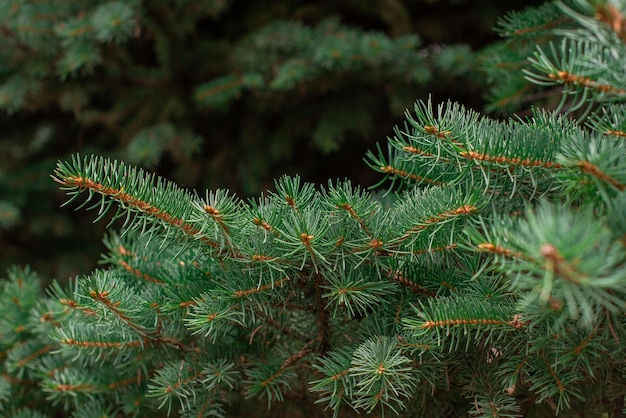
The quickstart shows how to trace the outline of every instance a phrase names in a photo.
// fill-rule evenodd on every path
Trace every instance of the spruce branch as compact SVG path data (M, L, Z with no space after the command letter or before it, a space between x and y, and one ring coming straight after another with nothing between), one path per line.
M401 178L408 179L419 185L437 184L458 185L467 182L473 183L482 177L485 191L492 193L521 193L533 195L544 192L550 185L553 176L558 174L563 165L555 160L561 144L569 134L581 131L570 121L537 111L527 120L496 121L483 117L458 105L450 103L440 105L436 111L430 101L415 104L416 116L408 116L411 127L406 126L404 131L396 130L396 135L390 139L389 157L368 153L369 165L378 171ZM438 119L441 126L433 126L434 121ZM510 181L502 182L507 176Z
M531 38L542 36L546 31L557 27L562 26L571 20L568 16L564 16L560 7L554 2L550 2L536 7L529 7L521 11L512 11L507 13L498 19L495 31L504 37L518 37Z
M191 398L195 398L196 387L205 376L203 371L197 369L197 365L183 360L179 362L172 362L163 367L159 370L154 378L152 378L148 388L148 396L160 398L161 402L159 408L167 405L168 416L171 413L173 400L179 400L182 410L189 410L193 402ZM173 375L175 383L171 384Z
M151 253L136 254L132 250L135 244L129 240L125 240L117 234L109 234L102 240L109 251L103 260L103 262L118 266L133 276L145 281L163 285L168 284L163 280L152 275L155 273L150 273L147 266L156 260L149 261L145 258L153 254ZM138 259L143 256L143 259Z
M390 282L378 281L376 272L366 266L362 268L349 270L350 271L340 270L336 274L326 277L328 284L322 287L328 291L322 297L327 300L326 310L332 308L333 315L337 315L339 309L346 309L349 318L364 316L373 310L379 305L385 303L386 297L395 292L395 286Z
M201 204L191 205L197 199L168 181L162 184L162 180L135 168L129 168L122 163L101 158L85 158L81 161L79 157L74 156L71 163L60 163L55 171L53 179L64 187L72 197L67 203L77 198L80 192L84 190L88 192L87 198L80 207L87 205L94 197L95 193L102 195L99 203L94 204L91 208L99 207L97 220L103 218L110 208L112 200L119 202L119 209L110 222L126 214L125 223L129 229L138 229L145 230L148 222L159 222L162 226L171 227L189 237L201 240L212 247L221 248L218 243L203 235L186 219L193 218L191 213L199 207L205 207ZM131 220L130 214L136 212L139 216ZM169 212L165 211L163 206L168 206Z
M625 307L622 298L618 296L626 291L620 283L624 273L622 266L624 248L615 242L604 224L596 218L592 210L573 212L545 204L533 210L527 210L524 219L495 219L489 228L492 240L482 239L477 231L469 232L471 239L481 249L496 254L497 268L510 276L512 288L531 291L523 304L531 304L535 298L574 319L580 320L583 326L589 328L596 326L593 322L602 307L617 313ZM508 248L500 246L499 242L506 242Z
M383 405L397 414L396 407L403 408L402 398L409 398L413 392L417 381L414 370L410 366L411 360L395 349L398 343L397 339L383 337L377 340L372 339L365 342L356 349L352 356L352 367L350 371L357 381L354 404L356 408L362 408L369 412L379 405Z
M598 113L590 115L586 122L589 127L596 132L606 135L613 136L617 140L622 140L622 138L626 137L626 119L625 115L626 110L623 106L613 105L609 105L602 107Z
M350 407L354 408L352 400L353 396L353 389L356 385L356 379L350 374L351 368L353 350L345 348L335 350L327 354L327 356L320 359L320 361L312 366L326 377L311 382L311 390L315 392L321 392L321 397L315 402L328 404L327 408L333 409L333 416L337 417L344 403Z
M421 303L415 310L414 314L417 318L408 317L403 319L403 323L412 340L428 346L438 347L442 349L448 346L451 351L457 349L459 344L465 344L465 351L469 348L475 338L481 340L487 344L494 344L505 337L506 333L520 328L524 325L517 317L509 305L486 299L466 297L460 298L456 294L448 297L428 300L428 305Z

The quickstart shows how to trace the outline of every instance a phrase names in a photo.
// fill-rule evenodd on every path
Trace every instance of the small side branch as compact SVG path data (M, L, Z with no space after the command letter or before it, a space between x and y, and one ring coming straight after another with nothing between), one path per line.
M562 168L562 165L555 162L525 159L515 157L497 156L479 153L472 151L458 153L460 156L464 158L491 163L501 164L509 166L539 167L550 168Z
M619 190L622 191L626 189L626 185L623 184L609 175L605 173L601 170L595 165L587 161L578 161L577 166L580 170L597 178L605 182L610 184Z
M154 206L119 189L108 187L104 185L82 177L67 177L62 179L54 178L55 181L65 186L74 187L94 191L126 205L136 210L160 220L169 225L178 228L187 235L192 237L197 235L201 232L194 228L189 224ZM212 247L219 247L218 244L203 237L199 239Z
M626 94L626 89L606 84L600 83L588 77L580 76L564 71L559 71L556 73L551 73L547 75L551 80L559 81L565 84L571 84L576 85L598 91L604 93L611 93L623 95Z
M389 165L381 167L380 166L380 170L385 173L395 175L400 177L407 178L414 181L422 182L430 184L441 185L445 183L436 180L427 178L411 173L407 172L407 171L395 168Z

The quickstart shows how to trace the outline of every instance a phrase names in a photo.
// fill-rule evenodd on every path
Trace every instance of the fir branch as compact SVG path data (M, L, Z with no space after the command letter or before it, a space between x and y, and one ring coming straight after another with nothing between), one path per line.
M626 137L626 132L624 131L608 130L604 132L607 135L611 135L621 137Z
M396 218L392 232L394 238L391 245L399 247L395 251L408 251L413 254L417 254L423 249L437 248L436 241L436 236L446 237L447 245L451 245L455 240L455 233L457 226L462 225L465 218L470 218L478 212L483 205L481 196L475 191L460 192L460 188L453 188L447 187L433 187L421 190L416 189L407 194L402 203L397 206L394 214Z
M204 236L200 236L201 231L195 228L183 219L188 218L191 209L188 203L195 200L171 183L164 183L158 178L157 187L153 189L153 177L142 172L132 169L128 170L123 163L113 162L101 158L85 157L82 163L78 156L72 159L72 165L59 162L53 178L74 196L68 203L79 195L80 191L89 191L88 197L83 205L90 201L94 192L102 195L103 199L100 208L99 218L105 214L109 206L105 206L104 197L120 202L121 207L127 208L128 214L132 211L141 213L175 228L190 237L196 238L215 248L220 248L219 244ZM178 216L170 213L150 202L149 197L158 203L174 202L174 199L179 199L177 207ZM119 210L114 219L120 216ZM130 191L135 191L137 195L133 195Z
M258 286L254 288L241 290L237 290L232 293L233 297L238 298L247 298L254 294L266 292L269 290L273 290L276 287L281 287L291 280L287 276L285 278L278 280L270 285L266 285Z
M325 377L311 382L311 391L316 392L321 392L322 396L317 402L321 402L328 403L328 408L333 409L335 418L339 413L340 407L345 403L352 408L352 401L355 384L355 378L351 373L351 364L354 348L345 347L341 349L337 349L330 352L324 357L318 358L318 363L314 363L313 367L320 372Z
M355 408L362 408L370 412L377 406L381 404L395 412L397 407L403 408L402 398L409 398L414 390L417 380L411 367L409 367L410 359L394 349L398 343L397 339L386 337L378 339L370 339L359 346L354 352L352 358L352 367L350 374L357 380L354 404Z
M460 152L458 156L478 161L510 166L540 167L549 168L561 168L562 166L556 162L522 159L514 157L498 156L477 153L476 151Z
M206 377L206 371L199 369L197 364L183 360L177 362L171 361L155 372L155 376L149 382L147 396L160 398L160 407L167 405L168 415L171 411L172 405L175 399L179 400L182 410L186 410L190 408L192 403L190 398L194 398L195 386L200 385L202 380Z
M626 94L626 89L607 84L601 83L583 75L577 75L570 72L561 70L554 73L548 73L546 77L564 84L569 84L591 89L603 93Z
M512 320L508 321L496 319L482 318L473 318L469 319L447 319L435 321L427 321L422 323L421 327L425 329L435 328L440 327L463 326L470 325L476 326L481 325L509 325L513 326L514 321Z
M216 103L218 102L213 96L223 95L230 90L234 92L238 92L244 84L244 80L243 77L236 77L228 76L221 79L215 80L209 83L199 86L194 93L194 99L199 102Z
M126 193L122 192L122 189L114 189L81 177L69 177L63 180L55 180L65 186L72 188L76 187L80 189L92 190L119 201L123 204L159 219L172 226L178 227L187 234L192 236L200 233L181 219L178 219L167 213L153 206L149 203L133 197ZM210 245L215 246L217 244L209 242Z
M472 180L478 172L484 179L485 192L494 193L513 193L519 190L529 190L531 194L536 194L538 185L547 180L549 175L557 175L563 166L554 160L565 134L576 130L573 124L562 119L548 122L548 117L535 111L531 120L502 122L478 117L475 113L450 103L435 110L430 102L416 104L416 117L409 119L413 130L396 131L396 135L390 142L392 148L388 159L369 153L370 165L377 170L398 176L412 179L420 184L441 184L454 185ZM444 130L431 124L439 118L451 128ZM554 131L556 124L561 125L562 132ZM510 182L503 182L504 174L509 177Z
M586 121L586 125L596 132L603 134L617 137L616 139L621 140L621 138L626 137L626 109L622 106L615 104L611 104L602 107L588 117Z
M69 337L58 340L61 345L73 346L83 348L88 348L109 349L113 348L115 349L129 347L138 347L143 346L144 342L139 340L127 342L127 341L122 342L118 341L80 341Z
M258 395L267 399L268 409L274 401L280 401L284 399L283 390L290 388L289 382L295 377L295 373L291 367L282 367L285 363L279 359L273 359L270 361L264 362L249 370L248 375L249 376L247 392L248 397Z
M499 18L495 29L501 36L514 37L535 37L545 35L546 31L562 26L570 21L569 17L563 15L560 8L555 3L548 3L535 7L529 7L521 11L508 12L503 16Z
M472 338L468 338L469 330L473 328L476 338L482 335L488 339L496 332L505 332L519 329L519 321L514 317L514 313L510 307L489 301L466 297L460 298L456 295L448 297L428 300L428 305L421 303L419 308L415 306L415 313L419 319L413 318L404 318L405 329L421 342L428 345L431 337L438 347L448 345L453 348L463 340L467 349Z
M16 363L16 367L21 368L26 366L35 360L41 358L45 354L57 348L56 346L52 345L46 345L20 359Z
M611 185L617 189L621 191L626 190L626 184L622 184L617 180L604 172L595 165L587 161L578 161L576 164L579 169L583 172L589 174L602 181Z
M380 169L383 173L390 174L415 181L421 184L422 183L441 185L445 183L432 179L420 176L416 174L410 173L404 170L397 168L395 168L390 165L382 166L381 165Z
M415 147L415 146L410 145L406 145L402 147L402 151L403 151L420 156L424 156L438 159L438 161L445 162L450 162L450 160L445 158L438 157L438 156L434 154Z
M477 212L478 208L473 205L464 205L464 206L431 216L422 223L415 226L402 237L408 237L409 234L419 232L428 227L434 224L442 222L458 216L465 216L473 214Z
M509 257L524 259L531 261L533 260L532 257L523 254L493 243L489 242L484 242L476 245L478 249L498 255Z
M432 297L436 295L433 291L429 290L418 284L413 282L406 277L402 272L398 271L393 271L389 273L389 277L394 281L396 281L403 285L408 287L414 292L418 294L425 294Z
M360 316L366 316L370 311L374 310L377 306L385 304L385 298L395 292L395 287L388 282L369 279L369 277L376 277L376 272L371 268L364 267L345 272L336 272L336 274L326 277L327 284L322 287L327 291L322 297L328 300L326 309L332 307L335 315L340 307L347 310L349 319Z
M488 228L491 242L485 244L486 238L476 231L468 230L471 241L480 240L479 248L503 255L494 267L510 276L513 288L533 289L536 293L524 301L524 306L536 298L555 307L559 312L563 307L561 298L565 298L569 307L561 313L581 320L586 327L591 327L592 312L602 307L611 311L620 310L625 302L615 295L626 292L617 279L620 272L623 247L612 240L609 232L590 211L570 212L544 203L534 210L527 209L524 218L515 220L495 218ZM506 242L510 249L502 249L498 242ZM537 278L541 278L541 285L537 286ZM513 237L508 231L517 231Z
M124 260L119 260L118 263L121 267L135 276L149 282L162 285L166 283L161 280L153 277L143 272L138 268L133 267ZM123 246L122 249L123 251Z

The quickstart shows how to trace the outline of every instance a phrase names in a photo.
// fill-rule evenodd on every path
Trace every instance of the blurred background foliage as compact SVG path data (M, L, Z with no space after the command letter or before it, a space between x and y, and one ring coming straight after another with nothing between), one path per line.
M0 0L0 261L3 272L10 264L30 264L44 275L62 278L89 271L97 263L105 223L92 224L93 214L58 208L64 197L49 177L55 162L74 153L95 153L135 163L191 189L226 188L248 198L272 187L274 179L283 174L300 174L304 180L325 184L327 179L348 178L367 187L376 182L376 175L362 161L366 151L385 139L416 99L431 95L436 102L450 98L476 110L485 110L485 76L480 73L482 49L499 38L493 27L504 12L540 3L524 0L503 2L495 0L371 0L319 1L137 0L113 1L95 0Z

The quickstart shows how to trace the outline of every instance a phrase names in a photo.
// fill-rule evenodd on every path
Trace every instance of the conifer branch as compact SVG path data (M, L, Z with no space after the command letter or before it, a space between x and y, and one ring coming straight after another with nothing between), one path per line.
M435 292L425 288L418 284L413 282L405 277L406 276L399 271L394 271L389 273L389 277L394 281L398 282L405 286L409 287L413 292L420 294L425 294L432 297L436 296Z
M86 393L95 392L99 391L97 387L91 384L59 384L51 388L58 392L81 392Z
M144 280L157 284L161 284L162 285L166 283L161 280L153 277L145 273L144 273L138 268L134 268L124 260L119 260L118 263L121 267L135 276Z
M626 132L622 131L614 130L608 130L604 132L607 135L609 135L621 137L626 137Z
M533 8L529 8L519 11L512 11L499 18L497 24L496 31L503 36L512 37L525 39L529 37L538 37L544 34L549 30L563 26L566 23L571 21L571 17L563 15L557 4L550 2Z
M603 93L613 93L622 95L626 93L626 89L598 82L588 77L578 75L565 71L557 71L559 72L546 74L548 78L565 84L569 84L591 89Z
M513 320L509 321L496 319L482 318L473 318L467 319L449 319L434 321L426 321L421 324L421 328L427 329L441 327L445 328L453 326L478 325L512 325Z
M555 162L524 159L513 157L497 156L482 154L472 151L460 152L459 156L473 160L498 164L509 166L539 167L548 168L562 168L561 164Z
M26 366L35 360L41 358L45 354L57 348L52 345L47 345L42 347L36 351L21 359L17 361L17 366L21 368Z
M529 260L533 260L532 258L526 255L511 250L495 244L488 242L477 244L477 248L492 253L499 255Z
M607 183L619 190L622 191L626 189L626 184L622 184L617 180L609 175L605 173L594 164L588 161L578 161L576 165L581 171L591 175L597 178L602 181Z
M244 298L248 297L253 294L256 294L268 291L273 289L276 287L281 287L291 280L287 276L285 278L278 280L270 285L264 285L250 289L241 290L237 290L233 292L233 296L239 298Z
M211 83L200 88L195 92L194 99L200 102L207 100L209 97L218 95L229 90L236 90L243 86L244 82L243 76L236 78L232 78L220 84Z
M416 174L410 173L406 171L401 169L395 168L389 165L380 167L380 169L383 173L392 174L400 177L405 178L421 183L440 185L444 184L443 182L436 180L420 176Z
M475 213L479 210L476 206L472 205L466 205L441 213L432 216L426 219L422 223L417 224L403 235L402 239L407 238L410 234L418 233L432 225L443 222L448 221L457 217L470 215Z
M121 341L79 341L72 338L66 338L58 341L62 344L70 346L74 346L84 348L92 348L107 349L114 348L135 347L139 347L146 343L142 340L130 341L119 342Z
M186 234L190 236L197 236L200 232L191 225L150 204L149 202L143 201L124 192L123 189L118 189L104 185L82 177L68 177L63 179L59 178L55 178L56 182L71 189L75 188L94 191L135 209L143 213L154 217L172 226L179 228ZM219 245L205 238L199 238L214 248Z

